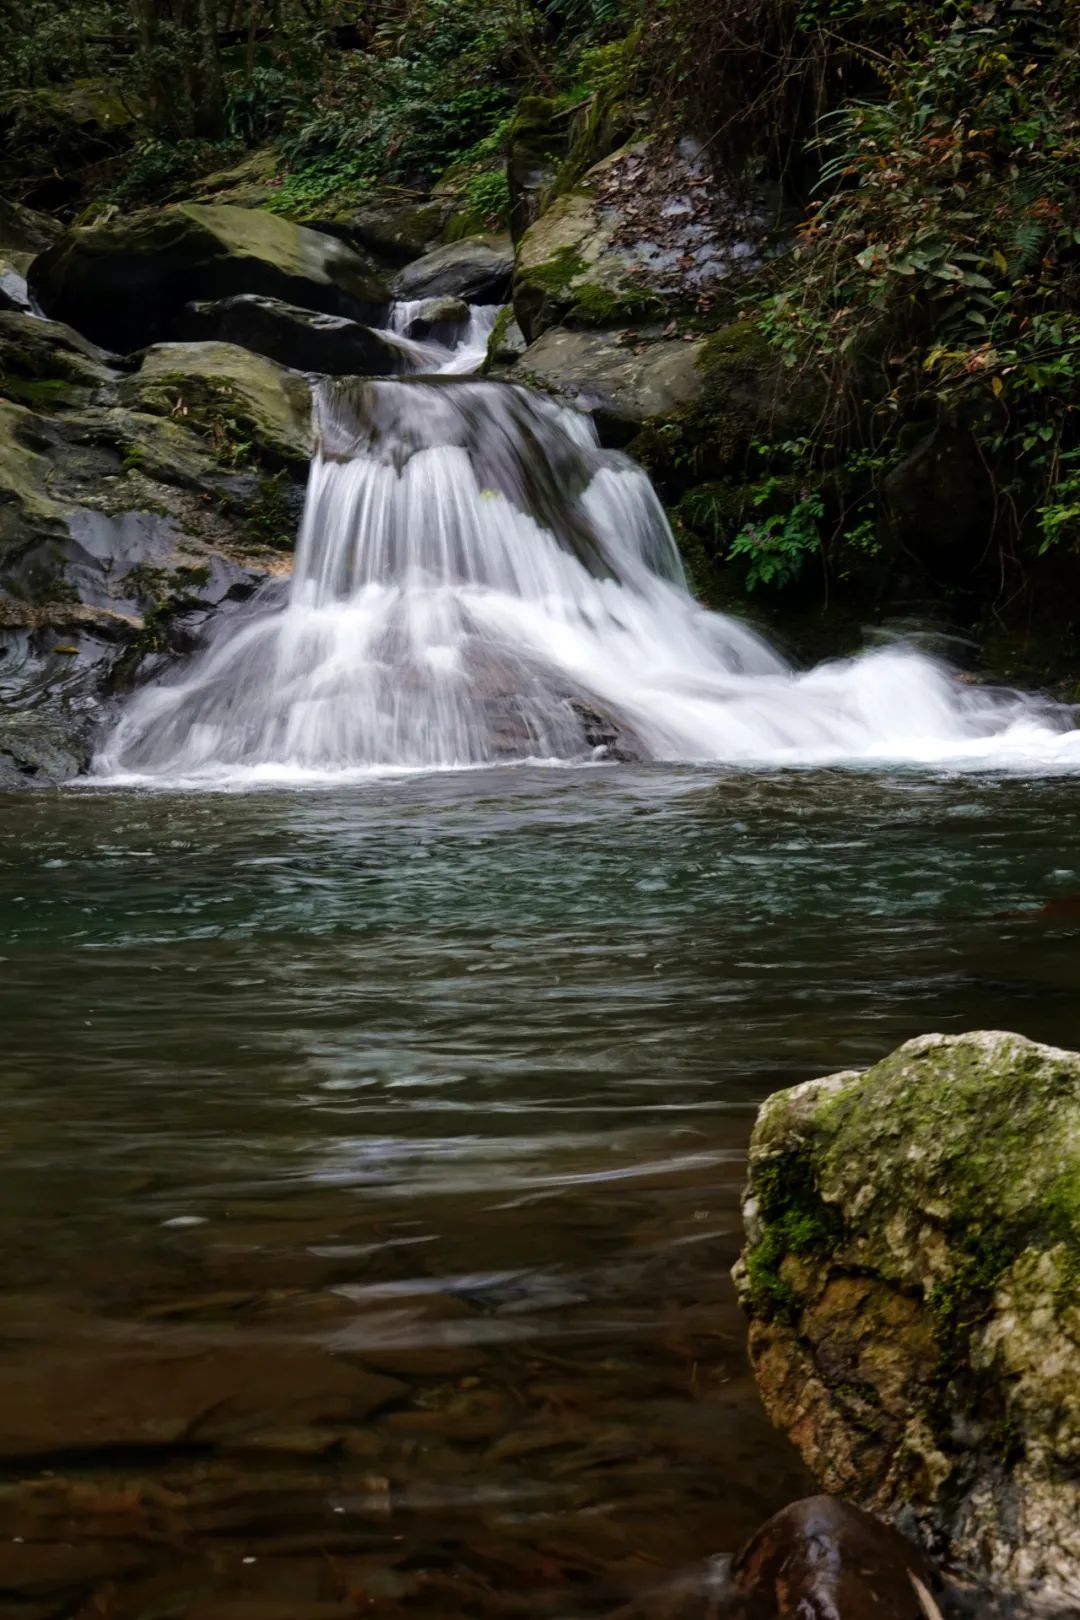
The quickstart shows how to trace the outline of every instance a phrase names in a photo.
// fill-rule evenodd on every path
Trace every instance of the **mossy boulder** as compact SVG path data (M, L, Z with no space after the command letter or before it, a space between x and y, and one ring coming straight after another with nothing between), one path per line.
M573 188L560 193L525 232L518 246L513 289L514 311L527 338L533 340L554 324L613 328L668 314L713 294L718 284L761 264L770 249L770 232L762 204L738 203L720 188L703 158L687 145L648 138L633 142L594 165Z
M566 402L595 415L604 436L611 441L626 442L646 424L666 420L691 407L700 398L705 384L700 365L703 343L675 340L641 344L621 340L617 334L559 328L547 330L521 357L511 376L562 397Z
M246 349L225 342L193 342L155 345L146 351L137 372L122 383L118 391L121 402L146 413L180 419L203 435L212 449L228 466L253 462L300 471L306 467L311 451L311 389L304 377Z
M106 354L65 324L36 318L24 310L0 311L0 397L44 411L86 404L116 377Z
M295 535L307 462L307 390L303 379L256 356L222 346L180 345L175 356L152 350L135 376L127 376L89 342L62 324L7 312L0 321L0 785L62 780L85 768L116 693L150 662L189 648L207 614L224 611L268 575L282 571Z
M118 154L130 148L135 138L140 105L108 80L81 78L65 85L21 87L0 95L0 187L16 188L38 207L47 208L70 205L107 170Z
M395 296L404 301L449 296L459 298L471 303L499 303L508 295L514 264L513 248L509 238L497 235L467 237L457 241L446 243L407 266L398 276L394 284Z
M1071 1612L1080 1596L1080 1057L1011 1033L920 1036L863 1074L845 1072L777 1094L765 1103L754 1131L745 1208L747 1246L735 1277L750 1320L750 1352L765 1404L826 1489L915 1528L945 1558L1010 1591L1021 1611Z
M185 304L251 293L277 298L310 309L363 321L379 317L389 298L387 288L370 262L338 239L291 223L265 211L214 204L188 204L95 226L72 229L35 260L30 271L30 286L46 314L65 320L103 345L124 352L175 336Z

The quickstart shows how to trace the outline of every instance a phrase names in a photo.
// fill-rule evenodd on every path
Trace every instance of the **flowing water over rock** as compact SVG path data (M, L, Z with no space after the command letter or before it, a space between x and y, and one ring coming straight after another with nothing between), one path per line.
M201 657L136 696L99 755L99 774L191 779L478 765L528 759L584 760L599 757L780 763L857 759L1080 760L1080 739L1069 711L1019 695L961 687L948 669L909 649L884 650L798 675L758 636L736 620L702 610L689 594L671 531L647 476L624 455L600 449L591 420L514 385L424 378L325 383L316 399L316 444L289 602L261 603L243 624L226 624ZM474 369L495 313L474 311L457 349L397 337L417 368L448 373ZM419 306L398 305L392 322L404 333Z

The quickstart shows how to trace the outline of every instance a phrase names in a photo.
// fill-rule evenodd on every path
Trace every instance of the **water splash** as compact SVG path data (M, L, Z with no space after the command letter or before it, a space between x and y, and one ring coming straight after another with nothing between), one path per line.
M99 773L165 779L315 776L367 769L469 766L515 760L608 757L774 764L866 760L1080 765L1080 739L1066 710L1027 696L963 686L947 667L908 648L890 648L798 674L748 626L698 607L689 593L669 526L647 476L624 455L600 449L591 420L513 385L427 379L327 382L316 399L316 443L289 601L261 604L244 622L226 624L203 653L132 699L96 761Z

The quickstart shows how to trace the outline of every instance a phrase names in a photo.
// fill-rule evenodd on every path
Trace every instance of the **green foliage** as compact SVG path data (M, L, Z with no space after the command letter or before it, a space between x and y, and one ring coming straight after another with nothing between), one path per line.
M487 227L493 229L505 226L509 215L510 195L505 169L481 171L470 178L462 192L462 204Z
M210 142L194 138L175 140L151 137L137 147L111 194L111 200L122 208L166 200L187 182L218 167L223 167L237 157L239 149L236 144L227 142Z
M848 104L823 122L821 137L823 194L802 233L792 274L762 310L761 323L788 365L824 371L833 403L828 438L895 451L906 423L951 421L968 427L995 481L1000 545L1076 548L1080 537L1076 457L1080 441L1080 197L1074 179L1080 152L1080 13L1065 0L1032 13L989 2L977 8L955 3L938 20L921 17L908 54L893 65L886 99Z
M732 559L745 558L747 562L746 587L751 591L760 585L782 587L792 583L798 578L808 557L820 552L822 547L820 523L825 514L824 504L819 492L803 491L795 502L781 511L765 514L745 524L730 546L729 555ZM779 478L767 478L752 497L754 507L763 508L772 502L784 485Z

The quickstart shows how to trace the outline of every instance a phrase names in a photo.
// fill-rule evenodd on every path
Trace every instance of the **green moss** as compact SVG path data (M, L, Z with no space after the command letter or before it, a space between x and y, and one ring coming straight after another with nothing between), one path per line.
M71 402L72 384L68 378L28 378L9 375L0 379L0 389L6 398L13 402L41 412L48 412L60 409Z
M609 327L658 316L664 313L664 303L657 295L643 288L616 291L588 282L581 286L573 288L574 302L570 312L570 319L586 326Z
M538 288L550 295L557 296L568 292L572 282L586 271L587 266L578 249L565 245L547 260L530 268L523 277L524 283Z
M763 1238L746 1253L746 1268L754 1306L762 1316L792 1323L799 1314L800 1300L782 1274L783 1261L789 1256L827 1255L837 1244L841 1225L839 1214L822 1201L809 1163L798 1154L787 1154L758 1169L754 1183L763 1230Z

